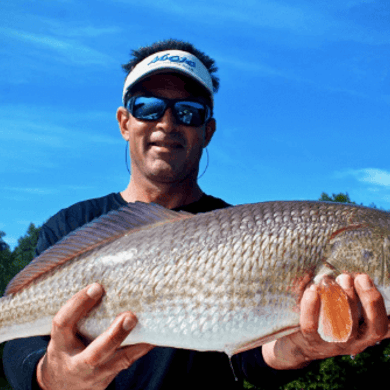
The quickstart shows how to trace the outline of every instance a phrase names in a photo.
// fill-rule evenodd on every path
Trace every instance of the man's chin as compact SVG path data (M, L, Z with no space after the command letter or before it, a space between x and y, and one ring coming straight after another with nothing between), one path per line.
M185 169L179 169L178 170L176 166L175 169L171 167L168 169L166 168L157 170L152 173L152 177L154 181L167 184L171 184L181 182L191 177L191 174Z

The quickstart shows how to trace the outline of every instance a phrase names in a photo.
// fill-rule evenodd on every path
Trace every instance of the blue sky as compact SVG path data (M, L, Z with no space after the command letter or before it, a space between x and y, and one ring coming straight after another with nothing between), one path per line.
M275 200L317 200L323 191L329 193L348 192L352 200L367 205L373 202L379 207L390 210L390 169L389 158L390 136L390 2L386 0L266 0L249 0L242 2L227 0L158 0L96 0L92 2L76 0L13 0L0 3L0 228L6 233L5 240L13 247L20 236L24 235L30 222L40 225L59 210L79 201L124 190L129 179L124 160L124 142L120 135L115 117L116 109L120 105L124 74L120 65L128 61L132 49L171 37L189 41L217 61L221 86L215 97L215 112L217 131L208 149L210 158L209 167L199 183L205 192L235 204ZM207 163L205 156L201 163L201 172Z

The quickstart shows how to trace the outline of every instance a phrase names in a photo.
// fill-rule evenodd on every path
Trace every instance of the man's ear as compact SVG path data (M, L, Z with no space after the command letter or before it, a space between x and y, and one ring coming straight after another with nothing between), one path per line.
M123 138L127 141L129 140L129 133L128 124L130 117L129 112L123 107L118 107L116 115L119 127L121 133Z
M211 118L207 123L205 129L205 138L204 147L208 146L216 130L216 120L213 118Z

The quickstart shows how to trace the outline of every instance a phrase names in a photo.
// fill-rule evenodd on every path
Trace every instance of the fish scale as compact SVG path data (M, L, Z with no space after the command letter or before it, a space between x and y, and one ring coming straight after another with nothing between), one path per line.
M188 213L178 213L154 204L135 203L101 217L72 233L50 248L19 273L7 287L6 296L0 299L0 342L14 338L50 334L52 318L71 296L91 283L98 282L104 287L105 293L100 304L78 323L78 330L85 337L94 339L105 330L119 313L130 310L136 314L139 323L126 339L123 345L145 342L157 345L198 350L224 351L230 355L256 346L299 330L299 303L305 289L313 282L320 284L324 294L323 306L332 305L332 294L338 289L337 284L321 284L325 274L334 277L343 271L368 273L384 297L388 315L390 311L390 215L386 212L359 206L322 202L297 201L293 202L269 202L237 206L193 216ZM332 328L328 318L320 318L320 335L325 341L344 342L351 325L346 322L342 331ZM331 310L325 316L339 316ZM348 311L349 307L339 309Z

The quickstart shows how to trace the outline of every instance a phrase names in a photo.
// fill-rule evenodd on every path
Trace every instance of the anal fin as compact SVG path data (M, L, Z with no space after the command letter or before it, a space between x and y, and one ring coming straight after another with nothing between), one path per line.
M353 322L351 309L349 304L348 297L344 291L337 283L334 279L326 276L320 282L318 291L319 291L321 302L319 322L318 332L323 340L329 342L346 342L349 338L352 332Z

